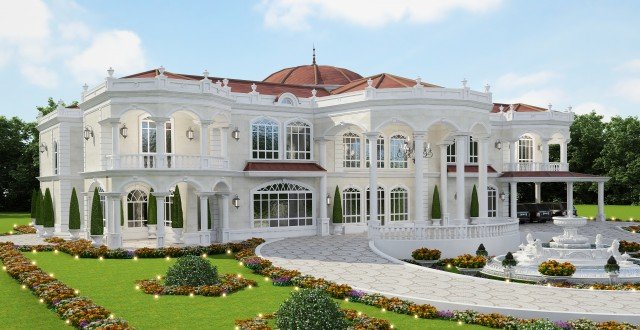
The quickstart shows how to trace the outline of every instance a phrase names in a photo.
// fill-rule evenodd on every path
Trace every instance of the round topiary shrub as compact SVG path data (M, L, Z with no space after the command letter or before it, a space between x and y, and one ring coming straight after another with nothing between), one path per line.
M216 284L218 280L217 268L211 265L207 259L197 256L188 255L178 258L177 262L168 269L165 281L165 285L170 286L199 286Z
M348 324L343 313L338 306L326 293L318 289L305 289L298 291L294 291L289 298L282 304L277 312L277 318L276 323L278 328L282 330L315 329L347 329Z

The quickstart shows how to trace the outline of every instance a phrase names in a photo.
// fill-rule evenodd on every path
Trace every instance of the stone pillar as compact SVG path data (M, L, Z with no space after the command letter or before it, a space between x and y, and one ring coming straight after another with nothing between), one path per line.
M574 204L573 195L573 182L567 182L567 217L574 217L573 214L573 208Z
M330 222L327 214L327 210L328 206L325 200L328 195L327 181L327 177L326 172L320 179L320 195L318 199L319 210L318 229L318 236L324 236L329 235L329 224ZM315 138L318 143L318 155L319 165L326 169L326 144L327 140L323 137Z
M120 164L119 141L119 120L115 119L110 120L112 135L112 169L120 169Z
M517 163L517 154L516 154L518 146L518 140L514 140L516 141L509 141L509 163L512 164ZM514 169L510 169L508 170L512 170Z
M211 165L208 157L209 155L209 142L210 138L209 133L209 128L212 122L211 120L200 120L200 145L201 167L203 169L208 169Z
M425 210L424 203L424 157L423 153L425 141L425 132L414 132L414 140L415 144L414 155L415 159L414 170L414 198L415 212L414 219L417 223L426 221L424 210Z
M560 144L560 161L562 164L566 164L567 162L567 144L568 142L566 140L561 143Z
M164 247L165 243L166 229L165 222L166 216L165 212L166 202L166 197L171 194L168 192L153 192L152 194L156 197L157 203L156 202L157 212L157 218L156 241L156 247L160 248Z
M597 183L598 185L598 207L597 220L600 221L606 221L606 219L604 209L604 185L605 183L606 182L602 181Z
M447 153L448 143L444 143L439 145L440 149L440 196L441 212L443 219L443 225L449 225L449 223L444 223L445 214L448 214L448 178L447 157Z
M81 227L81 237L86 239L90 239L90 229L89 223L90 213L91 211L88 206L89 196L88 198L89 193L85 192L84 194L83 192L83 203L84 207L83 208L84 212L83 221Z
M166 152L165 123L171 120L170 118L162 117L150 117L149 119L155 122L156 126L156 157L154 165L157 168L166 168L170 166L170 164L167 160ZM171 164L171 166L175 166L175 164ZM175 130L174 126L171 128Z
M228 145L229 127L220 127L220 133L221 153L221 157L225 159L228 159Z
M199 195L200 201L200 246L208 246L211 242L211 235L210 231L208 227L208 217L209 213L208 200L208 195Z
M456 149L456 218L455 220L457 225L467 225L465 210L466 203L465 184L465 163L467 155L467 144L468 146L466 135L459 134L455 137Z
M376 148L379 132L367 132L366 136L369 140L369 147L370 163L369 170L370 212L370 220L378 221L378 214L377 187L378 189L377 180L377 152ZM372 222L373 225L377 222Z
M536 182L535 184L534 182L534 193L535 203L541 203L542 200L541 195L541 184L540 182Z
M224 193L221 197L222 223L222 242L225 243L229 241L229 195L225 194Z
M111 249L122 248L122 240L120 220L120 206L121 194L117 192L111 192L107 193L100 193L108 198L107 199L106 203L109 210L107 218L107 226L108 230L107 239L107 246Z
M510 194L509 192L510 200L510 217L515 220L518 218L517 215L517 202L518 204L517 197L517 182L510 182Z
M488 218L488 203L487 180L487 160L488 142L488 138L483 137L477 138L478 144L478 186L479 212L479 218L484 219Z
M549 158L549 143L550 139L543 138L541 141L542 143L542 158L541 162L543 163L543 167L547 167L546 170L548 170Z

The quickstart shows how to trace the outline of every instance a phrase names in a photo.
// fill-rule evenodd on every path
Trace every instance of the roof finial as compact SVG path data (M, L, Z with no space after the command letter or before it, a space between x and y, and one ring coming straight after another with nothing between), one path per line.
M312 65L316 65L316 57L315 48L315 44L313 44L313 52Z

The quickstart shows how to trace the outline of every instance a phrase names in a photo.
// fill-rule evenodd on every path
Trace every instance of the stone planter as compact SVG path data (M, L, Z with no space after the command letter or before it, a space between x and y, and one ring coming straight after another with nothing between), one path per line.
M182 235L183 237L183 228L172 228L173 235L175 243L180 244L184 243L183 240Z
M148 231L148 238L156 238L157 234L157 225L147 225Z
M79 239L79 235L80 231L79 229L69 229L70 238L74 241Z
M42 237L49 238L47 237L52 237L54 232L54 227L44 227Z
M542 275L543 279L547 282L555 283L562 282L567 282L573 277L571 276L558 276Z
M612 285L614 285L617 280L619 276L619 273L617 272L610 272L609 274L608 272L609 279L609 283Z
M334 235L344 235L345 228L343 223L342 225L341 223L336 224L335 223L331 225L331 234Z
M457 268L461 274L470 276L474 276L480 272L484 268L461 268L459 267Z
M103 235L90 235L91 240L94 247L98 247L102 245L103 237Z
M37 237L42 237L44 233L44 229L42 225L34 225L35 229L36 229L36 233Z
M414 260L415 262L421 266L430 268L431 267L439 261L437 260Z
M431 219L432 225L433 226L441 226L442 220L440 219Z

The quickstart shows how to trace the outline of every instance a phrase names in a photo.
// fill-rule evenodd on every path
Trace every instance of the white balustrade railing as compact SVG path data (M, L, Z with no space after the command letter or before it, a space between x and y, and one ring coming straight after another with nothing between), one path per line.
M515 234L519 232L519 221L502 221L494 223L473 225L451 226L423 226L417 225L411 226L401 225L403 226L387 225L377 225L369 226L370 236L373 240L430 240L453 239L466 239L483 238L500 237Z
M505 171L568 171L568 163L554 162L545 163L541 162L519 162L517 163L509 163L505 164Z
M228 159L213 156L185 155L167 154L163 157L160 157L156 154L124 154L115 156L111 155L107 155L107 168L111 170L126 169L174 169L178 170L191 169L228 169Z

